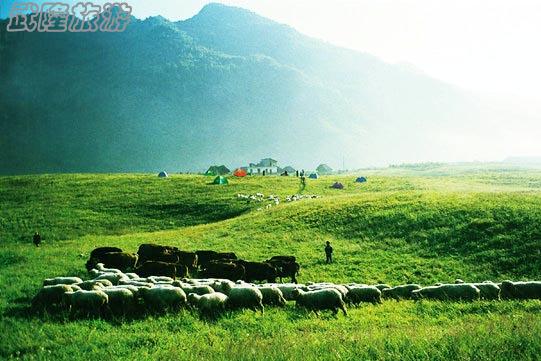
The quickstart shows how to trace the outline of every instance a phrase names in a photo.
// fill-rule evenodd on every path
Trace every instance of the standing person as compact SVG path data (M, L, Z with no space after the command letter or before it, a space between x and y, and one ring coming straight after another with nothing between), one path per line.
M41 235L36 231L34 235L33 236L33 242L37 248L38 246L39 248L41 241Z
M332 263L332 257L333 249L329 241L327 241L326 244L325 250L326 258L326 262L327 264Z
M301 183L301 190L304 190L306 186L306 178L303 176L300 177Z

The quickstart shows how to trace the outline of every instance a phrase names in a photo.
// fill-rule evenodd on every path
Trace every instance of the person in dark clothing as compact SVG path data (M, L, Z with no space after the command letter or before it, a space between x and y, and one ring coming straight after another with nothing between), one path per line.
M41 235L36 231L34 235L33 236L33 242L37 248L38 246L39 248L41 241Z
M327 264L332 263L332 257L333 249L329 241L327 241L326 244L325 250L326 258L326 262Z

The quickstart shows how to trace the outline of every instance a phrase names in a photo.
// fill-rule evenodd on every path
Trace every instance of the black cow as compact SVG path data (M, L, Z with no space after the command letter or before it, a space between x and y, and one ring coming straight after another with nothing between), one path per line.
M87 270L91 270L91 269L96 267L97 263L103 263L105 267L118 269L123 272L134 269L136 265L138 257L134 254L123 252L108 252L90 258L86 264Z
M237 256L233 253L229 252L230 253L220 253L215 251L209 250L199 250L195 252L198 258L198 264L203 268L211 262L214 261L225 261L236 260Z
M238 260L234 262L244 266L245 270L245 275L244 280L247 282L262 281L266 281L272 283L276 282L278 274L276 267L269 263L259 262L251 262L242 260Z
M117 252L123 252L123 250L119 248L115 247L98 247L91 251L89 259L90 258L97 257L106 253Z
M187 268L184 266L178 266L174 264L163 262L147 261L133 271L141 277L158 276L165 276L170 277L174 279L178 276L181 277L187 277Z
M300 264L296 262L295 256L275 256L270 259L265 261L266 262L271 264L276 267L278 272L278 276L281 282L283 277L290 277L292 283L298 283L296 277L300 270Z
M245 275L245 270L244 266L236 263L226 262L212 261L207 264L200 274L202 277L211 278L219 278L228 279L233 281L242 280Z

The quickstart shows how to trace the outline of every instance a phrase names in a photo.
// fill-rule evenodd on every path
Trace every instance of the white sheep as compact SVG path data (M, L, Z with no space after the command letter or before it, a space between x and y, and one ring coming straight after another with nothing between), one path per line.
M162 312L170 309L175 310L180 308L186 304L186 294L181 288L170 286L157 286L159 287L145 288L141 288L142 297L147 307L152 310Z
M396 300L403 299L412 299L412 291L417 290L423 288L417 284L405 284L407 285L402 285L390 288L382 289L382 298L391 298Z
M262 301L264 305L277 306L286 306L286 300L283 295L282 291L278 287L272 286L264 286L262 285L257 287L261 293L263 297L263 301Z
M59 306L63 306L65 300L64 296L66 292L72 292L74 291L71 285L60 284L58 285L53 285L45 286L39 290L32 300L32 307L36 309L46 309L52 307Z
M121 273L123 272L118 269L112 268L106 268L104 264L102 263L97 263L95 267L98 271L105 273Z
M484 282L482 283L470 283L474 286L479 289L480 293L480 299L487 300L499 300L500 298L500 291L501 293L500 287L498 287L495 283L489 282Z
M470 301L479 300L480 296L480 290L471 284L445 284L440 286L431 286L412 291L412 297L415 299L428 299L446 301Z
M173 278L165 276L149 276L146 280L156 284L161 283L163 284L164 283L172 284L174 280L173 279Z
M303 290L307 291L311 291L323 289L331 288L335 289L341 293L343 299L347 296L348 292L348 288L342 285L338 285L331 283L317 283L308 286L303 289Z
M235 283L234 282L229 280L224 279L222 280L216 280L213 284L209 285L216 291L214 292L219 292L223 293L227 295L230 288L234 287Z
M62 284L68 285L71 284L75 284L83 282L81 278L77 277L56 277L52 278L48 278L43 281L43 286L48 286Z
M193 293L197 294L198 295L203 295L213 293L215 292L213 288L211 286L207 285L184 285L186 286L181 286L181 287L186 294Z
M238 286L232 287L228 284L226 284L225 288L229 291L225 293L228 297L227 302L227 306L231 309L241 309L246 308L251 309L255 311L260 310L263 314L264 310L262 300L263 302L263 296L261 292L257 288L249 286Z
M351 286L353 287L348 287L349 291L344 299L347 302L356 305L360 304L362 302L381 303L381 291L377 287L373 286Z
M92 280L94 281L101 280L105 279L110 281L113 285L118 285L121 280L128 281L130 280L127 276L122 273L103 273Z
M297 289L301 289L306 286L302 284L270 284L278 288L282 293L284 298L288 301L293 301L294 299L293 291Z
M383 284L384 283L380 284L377 284L373 286L377 288L381 291L384 289L389 288L391 288L391 286L387 284Z
M135 273L125 273L125 275L129 278L133 280L139 280L141 277Z
M112 284L109 280L105 279L101 279L99 280L92 280L84 281L75 285L79 286L82 290L98 290L105 287L112 286Z
M190 293L188 296L189 303L198 309L201 317L216 317L225 311L226 306L228 297L224 294L219 292L216 292L203 295L198 295L194 293Z
M338 312L338 310L342 310L345 316L347 312L341 293L337 290L333 288L327 288L311 291L304 291L300 289L293 291L297 307L303 307L311 311L314 311L318 316L318 311L323 310L332 310L335 316Z
M99 290L95 290L89 291L82 290L74 292L66 292L65 296L67 303L71 308L72 314L81 314L88 315L92 314L95 315L99 315L103 308L108 302L108 296L103 291Z
M117 313L125 314L133 311L135 304L135 298L134 294L129 289L116 286L108 287L101 290L103 292L108 296L108 303L107 303L109 310L116 314Z
M517 299L521 300L530 299L541 299L541 282L537 281L514 282L510 281L503 281L500 286L501 290L501 297L504 299Z
M139 280L125 279L121 279L118 284L121 285L130 285L138 287L151 287L154 285L153 283Z

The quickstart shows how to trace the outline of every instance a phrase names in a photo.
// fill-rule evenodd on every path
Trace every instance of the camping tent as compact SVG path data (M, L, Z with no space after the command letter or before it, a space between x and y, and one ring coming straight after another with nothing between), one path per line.
M367 179L364 177L359 177L354 181L357 183L362 183L367 182Z
M168 177L168 176L167 172L163 171L161 171L158 175L158 177L163 178Z
M310 179L318 179L319 177L319 175L318 174L314 172L315 173L311 173L309 176Z
M233 175L237 177L243 177L247 176L247 174L246 170L239 168L234 171Z
M228 179L222 176L218 176L214 179L213 184L223 185L227 185L228 183Z
M336 182L331 186L331 188L338 189L343 189L344 187L342 183Z

